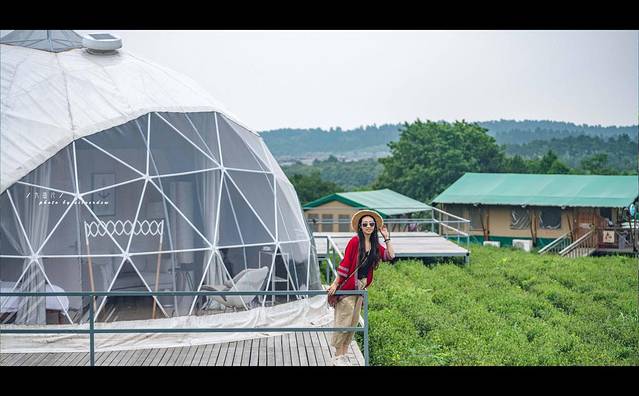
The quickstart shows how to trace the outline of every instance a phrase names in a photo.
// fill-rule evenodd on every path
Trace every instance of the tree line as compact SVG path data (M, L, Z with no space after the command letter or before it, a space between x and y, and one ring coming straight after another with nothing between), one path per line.
M332 157L324 161L315 161L311 167L299 164L283 168L298 191L302 204L333 192L388 188L424 202L429 202L466 172L503 173L578 174L636 174L637 164L637 143L628 136L620 136L606 140L599 138L570 138L584 145L609 144L617 151L604 152L592 150L588 156L581 157L578 163L563 161L554 150L563 151L562 142L545 146L537 142L545 151L534 151L535 145L527 145L525 150L510 156L508 146L500 145L482 124L459 121L451 123L418 120L412 123L405 123L400 130L400 139L388 143L390 155L376 160L380 166L374 166L375 160L345 162ZM627 153L634 160L629 160L632 167L619 170L617 164L621 153Z

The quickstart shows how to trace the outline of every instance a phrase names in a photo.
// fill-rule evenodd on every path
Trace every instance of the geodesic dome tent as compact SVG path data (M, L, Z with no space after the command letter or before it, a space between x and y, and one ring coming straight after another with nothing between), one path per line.
M47 31L13 32L1 39L1 188L0 285L3 291L178 291L199 290L205 284L241 290L321 290L315 249L294 189L258 134L250 131L190 79L124 51L96 54L81 48L82 38L74 32ZM289 301L292 307L280 325L293 324L312 299L303 296L278 299L248 296L235 301L235 306L203 298L163 296L151 299L155 318L184 317L211 307L223 312L243 311L243 323L255 325L260 314L251 312ZM87 319L88 297L1 297L0 319L5 324L85 323ZM153 313L145 306L125 316L126 301L108 297L95 300L98 320L113 321L119 312L121 319L149 319Z

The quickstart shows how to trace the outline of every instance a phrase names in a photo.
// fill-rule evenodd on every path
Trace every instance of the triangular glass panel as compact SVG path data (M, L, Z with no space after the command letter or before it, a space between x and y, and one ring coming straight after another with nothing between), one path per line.
M72 194L75 190L75 175L72 145L69 145L61 150L49 159L21 179L22 182L64 191Z
M241 238L243 244L250 244L274 242L274 238L270 235L258 216L241 195L233 184L225 176L224 180L221 201L224 208L231 207L231 212L223 214L221 207L220 220L220 238L223 232L222 227L236 225L240 232ZM229 245L223 241L218 244L224 246ZM229 204L224 204L227 199Z
M153 179L158 188L166 195L166 197L178 206L187 219L198 229L207 240L212 242L215 240L216 224L216 218L220 193L221 171L216 170L178 176L157 178Z
M0 255L23 256L30 256L31 253L29 249L22 229L19 224L17 217L9 199L9 190L6 190L0 197ZM0 276L0 279L5 280L2 276ZM0 266L0 271L3 269Z
M17 225L20 230L24 230L34 253L38 251L50 233L72 203L74 199L71 195L55 192L41 188L15 183L8 191L11 195L20 221L23 227ZM10 204L8 200L3 202L3 206L8 204L10 209ZM23 249L28 249L28 246L22 246Z
M222 155L223 159L223 165L226 167L241 169L267 171L270 169L263 161L259 159L257 154L250 149L248 145L223 115L217 116Z
M266 157L266 151L267 151L262 143L262 138L258 135L250 131L236 122L222 114L221 113L221 118L223 118L229 126L231 126L238 136L240 136L244 142L251 150L260 163L266 170L270 170L268 159Z
M278 240L290 241L297 240L310 239L309 233L296 196L294 190L286 183L277 180L277 190L278 224Z
M138 253L145 252L203 249L209 248L210 244L201 236L202 220L196 201L194 192L195 186L187 181L164 181L163 186L163 191L172 192L176 200L167 201L158 189L150 182L147 187L135 227L131 245L129 251ZM180 252L180 260L187 262L192 259L193 252ZM199 220L193 224L189 218Z
M46 310L50 308L53 309L65 310L64 302L60 303L60 298L40 296L36 297L23 297L9 297L7 300L1 299L2 312L11 314L2 318L2 323L27 324L33 325L38 324L47 324L47 319ZM26 260L11 260L13 263L7 263L7 259L2 259L2 266L9 265L3 276L7 276L6 272L12 272L12 276L3 279L9 279L2 282L3 291L26 292L50 292L54 291L48 281L46 276L38 262Z
M99 320L104 321L139 320L152 319L154 297L122 296L117 298L111 297L107 298L100 309ZM110 287L110 291L148 291L153 289L145 281L139 269L134 257L130 261L126 260ZM165 316L162 312L162 308L161 303L156 305L156 318Z
M129 122L94 134L86 137L87 141L88 140L142 173L146 173L147 151L146 138L147 140L148 119L149 115L147 114Z
M253 208L257 213L274 236L275 234L275 193L273 188L274 178L273 174L251 172L235 171L228 170L228 175L243 194Z
M149 165L151 175L169 175L207 169L218 168L217 164L203 153L199 147L191 143L178 133L170 124L165 121L156 113L151 113L151 123L150 138L151 156L152 160Z
M209 140L217 139L215 132L215 127L213 113L186 113L162 112L157 114L182 134L191 144L196 146L203 152L214 158L217 163L219 164L217 148L217 143L214 147L217 151L213 151L199 132L192 121L192 119L196 119L198 121L208 121L209 126L205 123L199 126L208 134L211 135ZM210 121L206 118L197 115L200 114L209 114Z
M128 242L128 237L122 232L123 226L115 222L109 217L99 217L94 215L89 208L91 204L90 200L86 205L76 201L50 236L42 248L40 254L46 256L69 255L120 255Z
M80 192L82 193L140 178L141 174L130 168L104 152L93 146L82 138L75 142L77 163L78 181Z
M276 260L276 272L277 276L286 279L289 283L288 287L293 290L309 290L309 255L310 251L309 248L310 242L298 242L294 243L281 243L279 252L281 259ZM306 296L300 296L300 298L306 298Z
M215 112L190 112L185 115L195 128L200 137L208 148L214 159L221 164L220 157L217 129L215 121Z

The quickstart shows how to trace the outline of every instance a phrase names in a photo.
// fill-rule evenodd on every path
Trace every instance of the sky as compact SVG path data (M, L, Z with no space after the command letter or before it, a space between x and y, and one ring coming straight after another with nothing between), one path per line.
M109 30L123 39L123 49L191 77L232 112L246 125L257 131L289 127L293 128L338 127L349 129L364 125L405 122L414 120L479 121L502 119L544 119L594 125L636 125L639 117L639 31L432 31L176 31L129 31ZM97 31L77 30L83 34Z

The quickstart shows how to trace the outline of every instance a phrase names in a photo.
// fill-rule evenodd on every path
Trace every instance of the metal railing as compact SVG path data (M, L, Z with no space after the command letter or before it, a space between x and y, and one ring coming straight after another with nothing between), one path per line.
M539 250L538 254L542 255L548 253L554 253L558 254L572 243L571 237L571 233L567 232Z
M244 328L144 328L132 329L128 328L106 329L95 329L95 322L93 304L88 303L89 317L89 329L6 329L0 326L0 334L89 334L90 365L95 367L95 334L104 334L127 333L131 334L144 333L175 333L246 332L341 332L349 331L363 332L364 354L365 365L369 366L368 303L368 294L366 290L345 290L336 292L337 295L363 295L363 327L266 327ZM308 296L327 295L327 291L315 291L201 291L197 292L191 291L167 292L125 292L121 291L115 292L0 292L0 298L13 296L32 297L53 296L88 297L92 300L96 297L132 296L137 297L166 296L240 296L244 295L271 296L277 296L304 295Z
M585 234L579 238L571 244L559 252L560 255L564 257L568 257L572 258L586 256L591 254L597 248L598 244L598 234L597 229L593 228Z
M467 250L469 247L470 237L469 232L470 220L455 215L434 207L426 209L420 208L418 209L431 217L423 218L388 218L384 220L391 232L400 232L404 231L409 232L424 232L429 231L437 234L449 240L455 240L460 245L465 238ZM338 216L332 216L330 220L326 220L319 217L307 217L306 219L309 226L313 232L327 232L321 226L321 229L316 229L312 226L321 225L347 225L348 232L350 232L350 218L340 221ZM400 207L380 207L379 210L388 209L402 209L408 212L419 208ZM336 208L310 208L307 210L322 210L334 212ZM366 207L351 207L355 210L370 209Z
M339 263L344 257L336 243L331 237L326 235L322 236L314 236L315 239L326 239L326 254L318 258L321 263L322 259L325 263L325 279L328 285L331 283L331 274L334 280L337 275L335 267L336 262Z

